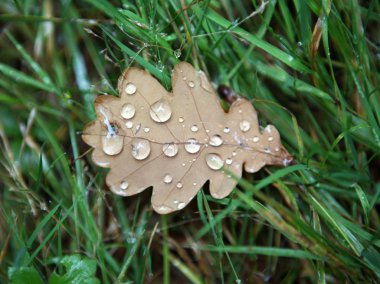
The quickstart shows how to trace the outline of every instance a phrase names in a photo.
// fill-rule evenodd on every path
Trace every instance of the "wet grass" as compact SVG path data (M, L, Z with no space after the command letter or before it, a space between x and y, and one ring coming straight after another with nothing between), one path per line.
M0 3L0 263L0 282L7 283L9 270L32 269L46 282L54 273L65 274L64 257L76 254L96 261L96 275L102 283L232 283L292 282L307 283L376 283L380 276L379 232L380 154L380 5L378 1L284 1L204 1L109 1L105 0L65 1L6 0ZM93 102L95 95L105 93L116 95L117 78L129 65L145 68L170 89L170 73L175 63L186 60L205 72L217 86L223 85L251 100L259 111L261 122L275 124L280 131L285 145L294 156L298 164L285 168L267 168L254 175L245 175L231 196L222 200L214 200L205 188L183 211L160 217L151 210L149 190L135 197L121 198L109 193L104 182L107 171L93 165L78 132L94 117Z

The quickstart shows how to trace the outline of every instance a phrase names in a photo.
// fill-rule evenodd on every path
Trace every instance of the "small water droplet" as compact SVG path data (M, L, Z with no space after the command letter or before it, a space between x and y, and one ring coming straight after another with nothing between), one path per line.
M162 149L165 155L169 157L174 157L178 152L178 146L176 144L172 143L166 143L164 144Z
M163 182L167 184L170 184L171 183L173 179L171 175L167 174L166 174L163 179Z
M256 137L253 137L252 141L256 143L259 141L259 137L255 136Z
M193 132L197 132L199 130L197 125L193 125L191 128L192 133Z
M124 137L116 134L112 135L108 135L102 136L102 148L105 154L106 153L108 155L115 155L119 154L122 150L124 145Z
M174 56L177 58L179 58L181 55L181 50L179 49L177 49L173 51ZM182 71L181 69L180 71Z
M133 140L131 144L132 148L132 150L131 152L133 157L138 160L142 160L146 159L149 155L151 150L150 143L148 140L144 139L137 138Z
M264 150L265 153L271 153L271 150L269 148L265 147Z
M183 186L182 182L178 182L176 186L177 188L181 189Z
M136 125L135 129L135 133L139 133L138 132L141 128L141 123L140 123Z
M127 181L122 181L120 185L120 188L124 190L126 190L127 189L129 185Z
M300 47L304 44L300 41L298 43L297 41L297 46Z
M171 211L171 209L169 207L165 206L161 206L156 209L161 213L167 213Z
M209 144L212 146L218 147L218 146L222 145L223 141L223 140L220 135L213 135L210 139Z
M186 203L182 202L180 202L179 204L178 202L177 208L181 210L182 209L186 206Z
M199 142L195 139L193 138L191 138L187 140L185 146L185 150L189 153L193 154L198 152L200 150L200 146Z
M130 83L128 83L125 88L125 92L129 95L132 95L136 93L137 88L134 84Z
M131 121L127 121L125 124L125 126L129 129L131 129L133 126L133 122Z
M229 127L225 127L223 131L225 133L229 133L230 132L230 128Z
M181 123L184 122L184 118L183 117L179 117L178 121Z
M268 141L273 141L273 137L271 136L269 136L268 139Z
M190 88L194 88L195 87L195 83L193 81L189 81L188 85Z
M232 156L236 156L238 154L235 152L236 151L232 152Z
M226 161L226 162L227 165L231 165L232 163L232 159L231 158L227 158Z
M275 151L277 152L281 149L279 147L275 147Z
M145 127L144 130L145 133L147 133L151 130L150 129L149 127Z
M196 186L198 184L195 182L194 181L193 186Z
M294 60L294 57L290 55L288 57L288 61L290 61L290 62Z
M130 119L131 118L135 115L135 111L136 111L134 106L132 104L128 103L127 103L123 105L121 111L121 116L126 119Z
M157 122L165 122L169 120L172 114L172 111L170 106L166 99L161 99L156 102L150 107L150 115L153 120Z
M213 153L210 153L206 155L206 162L210 169L215 170L219 170L223 167L224 163L223 159L217 154Z
M186 166L186 163L182 163L182 166Z
M244 120L240 122L239 127L240 125L240 129L243 133L244 132L250 131L249 130L251 127L251 125L249 121Z

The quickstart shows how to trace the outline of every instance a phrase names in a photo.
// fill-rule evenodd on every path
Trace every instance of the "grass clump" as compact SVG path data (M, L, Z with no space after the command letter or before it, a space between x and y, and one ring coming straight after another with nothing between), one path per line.
M380 5L378 1L252 1L108 1L104 0L64 1L7 0L0 3L0 139L0 282L17 281L26 275L44 283L59 279L80 279L67 263L85 265L91 283L162 282L206 283L299 282L325 283L330 282L376 283L380 275L379 233L380 153L380 98L379 94L380 60ZM170 90L170 69L180 60L187 61L206 72L217 86L224 85L253 101L263 122L276 125L287 147L295 156L298 164L285 168L269 168L255 175L246 175L232 195L222 200L213 200L204 189L184 211L160 217L151 211L148 191L136 197L122 198L110 194L104 183L106 171L93 165L78 132L94 117L93 100L98 93L115 94L116 79L129 65L144 68L156 77Z

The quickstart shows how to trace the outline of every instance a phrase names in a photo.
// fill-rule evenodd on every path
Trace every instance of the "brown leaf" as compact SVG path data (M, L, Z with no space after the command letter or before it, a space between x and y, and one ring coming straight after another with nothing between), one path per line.
M190 64L183 62L175 66L172 76L173 92L167 92L158 81L145 71L135 68L128 68L119 79L118 87L121 98L99 95L95 102L97 119L86 126L82 137L86 143L94 148L92 159L98 166L111 168L106 181L111 190L118 195L127 196L136 194L153 185L152 202L154 210L159 213L164 214L184 208L193 198L206 181L210 180L210 193L215 198L223 198L229 194L236 185L236 180L230 176L241 177L243 166L246 172L256 172L265 165L288 165L292 158L281 144L278 131L271 125L260 131L256 112L249 101L242 99L235 100L228 113L224 112L212 87L203 72L197 72Z

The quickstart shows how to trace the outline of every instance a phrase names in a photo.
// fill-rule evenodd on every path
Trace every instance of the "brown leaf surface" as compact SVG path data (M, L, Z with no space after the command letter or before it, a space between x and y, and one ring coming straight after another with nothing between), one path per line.
M99 95L95 102L97 119L86 126L82 136L85 142L94 148L92 159L98 166L111 168L106 181L111 190L118 195L127 196L136 194L153 185L152 202L154 210L162 215L184 208L193 198L201 187L209 180L211 195L215 198L223 198L229 194L236 185L236 180L230 176L242 177L242 166L245 171L254 173L266 165L288 165L292 159L281 143L279 133L274 126L269 125L260 131L256 112L249 101L240 98L232 104L228 113L224 112L220 105L217 95L203 72L197 72L190 64L183 62L175 66L172 76L173 92L167 92L155 78L145 71L135 68L128 68L119 79L118 87L121 97Z

